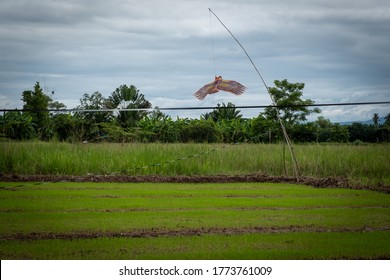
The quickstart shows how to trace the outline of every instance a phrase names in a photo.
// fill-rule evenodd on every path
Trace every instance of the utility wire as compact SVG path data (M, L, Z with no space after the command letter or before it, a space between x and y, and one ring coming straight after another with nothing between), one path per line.
M100 109L82 109L78 108L68 109L47 109L43 110L21 109L9 109L5 108L0 110L0 112L64 112L62 113L71 112L109 112L132 111L172 111L179 110L183 111L188 110L204 110L225 109L230 109L234 108L239 109L250 109L273 108L277 108L281 109L285 108L308 107L321 107L344 106L354 106L377 105L381 105L390 104L390 101L382 101L380 102L362 102L340 103L324 103L305 105L298 104L284 105L252 105L234 106L214 107L210 106L200 107L166 107L144 108L139 108L107 109L104 108Z

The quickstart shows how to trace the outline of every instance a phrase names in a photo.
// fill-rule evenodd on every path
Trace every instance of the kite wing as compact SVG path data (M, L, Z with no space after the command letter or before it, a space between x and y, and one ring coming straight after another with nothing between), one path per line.
M215 86L215 82L210 82L212 83L207 84L201 88L195 93L194 92L194 96L200 100L202 100L207 96L205 95L209 94L215 93L215 90L213 90Z
M240 95L243 94L246 88L246 87L239 83L235 81L231 80L221 80L220 82L219 80L216 86L219 90L230 92L236 95Z

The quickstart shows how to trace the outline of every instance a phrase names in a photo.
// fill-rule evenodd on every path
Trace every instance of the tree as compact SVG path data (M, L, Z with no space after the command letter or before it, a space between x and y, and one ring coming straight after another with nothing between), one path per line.
M302 123L296 124L292 127L291 136L292 139L297 142L313 142L317 141L317 128L314 122L308 122L306 123Z
M248 120L240 118L235 119L231 119L229 120L223 119L215 124L216 129L218 133L219 140L226 143L234 143L246 141L250 138L250 124Z
M378 113L374 113L373 120L372 118L374 126L377 127L379 123L379 117Z
M80 141L82 139L78 139L79 131L76 130L77 126L76 124L77 118L73 116L70 114L56 114L51 117L52 121L52 127L54 134L55 137L60 141L68 141L72 142L76 140Z
M290 83L285 79L281 81L277 80L274 81L275 87L270 88L269 91L272 96L274 101L277 106L287 106L280 108L266 108L264 114L267 119L277 120L277 109L280 116L287 128L291 128L295 124L302 121L306 121L306 117L312 113L320 113L320 110L318 108L310 109L306 105L313 105L315 102L309 99L302 99L303 92L302 91L305 85L304 83Z
M34 85L34 90L27 90L22 93L23 109L28 111L25 113L28 114L32 117L32 123L36 126L36 130L40 139L45 138L47 131L46 131L49 124L49 115L48 108L49 104L53 100L45 94L40 86L39 82L36 82L35 87Z
M385 117L385 121L383 125L387 127L390 127L390 113L388 113Z
M251 120L250 130L250 134L253 141L256 142L272 142L277 141L282 139L282 137L279 124L273 120L269 119L266 119L263 113L260 113L259 115Z
M349 136L348 126L343 126L337 123L333 124L329 119L325 119L325 118L321 116L322 117L318 117L317 121L314 122L317 128L316 133L317 142L348 142Z
M49 108L52 109L60 110L61 109L66 109L66 105L63 103L57 101L53 101L49 103Z
M87 140L89 141L99 139L105 136L104 132L100 129L98 124L106 122L110 122L112 118L112 113L104 111L95 111L87 112L89 111L83 112L78 112L74 113L75 121L77 124L77 129L79 132L79 136L80 140ZM97 91L92 94L85 93L80 100L80 105L76 108L84 110L96 110L105 109L106 100L100 92Z
M364 124L356 122L355 122L348 126L349 136L349 142L353 142L357 140L365 142L376 142L377 138L376 133L377 129L378 128L373 125Z
M222 101L222 105L218 103L216 108L210 113L207 113L201 116L205 119L210 119L214 121L214 122L218 122L224 120L242 119L242 115L240 113L241 111L236 109L234 104L230 103L229 101L227 105L225 105Z
M144 95L140 93L138 89L133 85L129 87L126 85L122 85L116 89L107 100L106 103L107 108L116 109L133 109L138 108L143 109L147 109L152 107L151 103L147 100L146 100ZM149 113L141 110L137 111L120 111L118 115L117 114L117 119L123 127L134 127L136 123Z
M80 109L87 110L92 110L105 109L106 100L100 92L97 91L92 94L85 93L81 99L80 100L80 105L76 108ZM112 113L106 112L98 112L94 111L96 112L81 112L77 114L79 116L84 119L88 122L99 123L107 121L109 121L111 114Z
M36 137L36 133L32 121L32 116L28 114L23 114L19 112L6 112L1 119L1 125L3 129L3 132L5 136L11 139L22 140L32 139L32 138Z
M208 143L215 142L217 138L217 134L215 124L212 120L199 120L195 119L190 121L181 131L181 140L184 142Z
M180 136L179 121L173 121L171 117L159 111L153 111L152 113L146 116L141 120L139 121L137 126L140 130L139 134L141 142L177 142L180 140Z

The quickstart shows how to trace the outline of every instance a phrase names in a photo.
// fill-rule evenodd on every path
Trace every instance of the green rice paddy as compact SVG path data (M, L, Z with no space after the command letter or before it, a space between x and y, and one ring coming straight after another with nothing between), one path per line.
M256 183L205 184L157 183L72 183L68 182L40 183L0 182L0 259L381 259L390 257L390 195L367 190L333 189L322 189L294 184Z

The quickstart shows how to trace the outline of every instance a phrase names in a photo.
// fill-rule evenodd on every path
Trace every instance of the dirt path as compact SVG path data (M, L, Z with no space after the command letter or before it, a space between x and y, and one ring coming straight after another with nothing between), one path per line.
M313 227L288 226L286 227L255 227L233 228L211 228L173 229L136 229L126 232L81 232L59 233L22 233L5 236L0 237L1 241L24 240L28 241L37 240L47 240L58 239L62 240L83 239L108 238L117 238L121 237L132 238L172 237L187 236L198 236L210 234L225 235L250 234L263 233L283 233L306 232L314 232L318 233L325 232L360 232L383 231L390 231L390 228L370 228L366 227L360 228L335 228Z
M353 185L345 177L329 178L300 177L298 181L293 177L283 176L271 176L259 174L245 175L222 175L200 176L186 176L182 175L178 176L147 175L143 176L117 175L89 175L83 176L61 175L57 176L51 175L26 175L4 174L0 173L0 181L5 182L82 182L133 182L137 183L142 182L153 182L157 183L161 182L168 183L223 183L246 182L263 182L286 183L298 183L312 186L320 188L339 188L362 189L367 189L386 193L390 193L390 186L365 186Z

